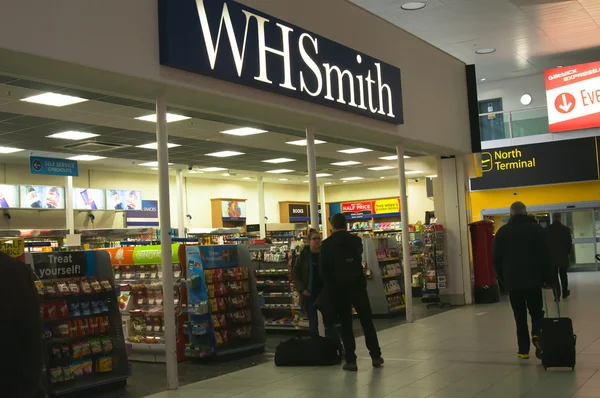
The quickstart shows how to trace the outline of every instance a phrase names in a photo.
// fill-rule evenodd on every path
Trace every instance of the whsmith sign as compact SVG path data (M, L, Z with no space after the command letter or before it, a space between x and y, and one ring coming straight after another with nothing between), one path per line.
M593 137L577 139L490 149L482 153L482 177L471 180L471 190L479 190L540 185L585 181L595 180L599 179L598 148L598 137Z
M400 69L268 15L230 0L159 0L160 61L163 65L236 83L355 113L394 124L403 124L401 77Z

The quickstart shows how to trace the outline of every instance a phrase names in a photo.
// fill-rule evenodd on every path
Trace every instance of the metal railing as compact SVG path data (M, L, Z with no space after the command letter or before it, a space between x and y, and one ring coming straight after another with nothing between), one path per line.
M494 112L480 114L481 141L488 141L544 134L549 134L547 106L514 111Z

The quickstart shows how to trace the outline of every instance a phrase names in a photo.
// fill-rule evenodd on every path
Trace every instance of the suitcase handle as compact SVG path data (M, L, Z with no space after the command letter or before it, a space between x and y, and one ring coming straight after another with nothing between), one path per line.
M543 293L542 293L546 316L546 318L549 318L549 314L547 301L546 296L546 290L550 290L548 289L542 289L543 291ZM557 301L556 302L558 317L559 318L561 317L560 308L560 303L561 302ZM552 289L553 293L556 293L556 291L554 287Z

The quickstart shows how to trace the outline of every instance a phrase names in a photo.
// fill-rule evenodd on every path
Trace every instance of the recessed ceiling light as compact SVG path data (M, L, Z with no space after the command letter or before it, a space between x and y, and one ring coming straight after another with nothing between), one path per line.
M63 139L72 140L79 140L96 137L100 134L96 134L76 131L64 131L66 132L57 133L47 136L47 138Z
M380 179L384 179L385 177L386 176L381 176Z
M85 161L93 161L102 159L106 159L107 158L102 156L88 155L77 155L79 156L75 156L67 158L68 160Z
M168 123L180 121L190 119L190 117L188 117L176 114L167 113L166 118ZM155 114L150 114L152 115L148 115L140 117L134 118L137 120L152 122L156 123L157 121L157 115Z
M252 178L250 177L243 177L242 180L252 180Z
M428 175L430 176L426 176L426 178L436 178L439 176L435 175Z
M422 2L408 2L401 5L401 8L404 10L411 11L420 10L426 7L426 4Z
M153 161L153 162L140 163L139 166L156 167L158 167L158 163L157 161ZM173 163L168 163L168 165L173 165Z
M326 182L325 185L330 185L333 183L331 182Z
M0 146L0 153L4 154L8 154L18 152L20 152L24 150L22 149L10 147L6 147Z
M346 178L342 178L343 181L351 181L362 180L365 178L361 177L348 177Z
M474 53L481 55L490 54L495 52L497 50L494 48L482 48L474 51L476 52Z
M268 163L276 164L292 162L296 161L295 159L285 158L275 158L277 159L264 160L261 162Z
M287 144L299 146L306 146L307 144L307 140L298 140L296 141L290 141L285 143ZM314 141L315 145L321 144L325 144L327 142L315 139Z
M414 174L419 174L424 172L417 170L408 170L410 171L405 171L406 176L407 175Z
M532 101L532 96L529 94L523 94L520 100L521 104L526 105L530 105Z
M159 170L156 166L155 168L151 168L151 170L158 171Z
M237 156L245 154L244 153L233 151L221 151L219 152L213 152L215 153L206 154L206 156L217 157L221 158Z
M294 172L294 170L286 169L278 169L274 170L266 171L266 173L276 174L280 174Z
M136 147L140 148L157 150L158 146L159 145L155 142L156 143L150 143L142 145L139 145ZM168 143L167 146L168 148L172 148L182 146L178 144Z
M350 148L352 149L338 150L337 152L349 154L355 154L368 152L372 152L372 150L371 149L363 148Z
M200 171L205 172L215 172L228 170L226 168L214 167L207 167L209 168L204 168L200 169Z
M87 101L89 100L83 98L77 97L54 93L49 92L46 93L22 99L20 100L26 102L58 107L62 107Z
M246 128L230 129L232 130L221 131L222 135L223 134L238 136L247 136L265 133L267 132L266 130L262 130L253 128L245 127Z
M187 172L190 174L204 174L204 172L199 170L191 170Z
M323 177L328 177L332 176L332 174L326 173L318 173L317 172L316 177L320 178ZM306 175L306 177L309 177L309 175Z
M288 181L288 179L286 178L280 178L279 181Z
M487 80L485 79L487 78L481 78L480 81L482 81L482 82Z
M309 183L309 180L305 180L305 181L302 182L304 183Z
M378 167L374 167L368 168L368 170L377 171L388 170L393 169L396 167L388 166L376 166Z
M331 163L332 165L341 166L348 166L361 164L361 162L355 161L343 161L341 162L337 162Z
M230 177L231 175L228 173L223 173L222 176L226 177Z
M397 155L391 155L389 156L379 157L380 160L397 160ZM412 157L405 155L404 154L404 159L408 159Z

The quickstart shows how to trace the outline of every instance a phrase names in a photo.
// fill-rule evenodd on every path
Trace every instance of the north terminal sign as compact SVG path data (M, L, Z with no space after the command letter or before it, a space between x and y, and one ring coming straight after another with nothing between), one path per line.
M480 190L553 184L595 180L599 179L598 144L600 140L596 136L579 139L548 142L544 143L491 149L482 153L482 177L471 179L471 190L475 191Z
M400 69L301 28L230 0L159 0L160 61L162 65L284 95L395 124L403 124L403 113Z

